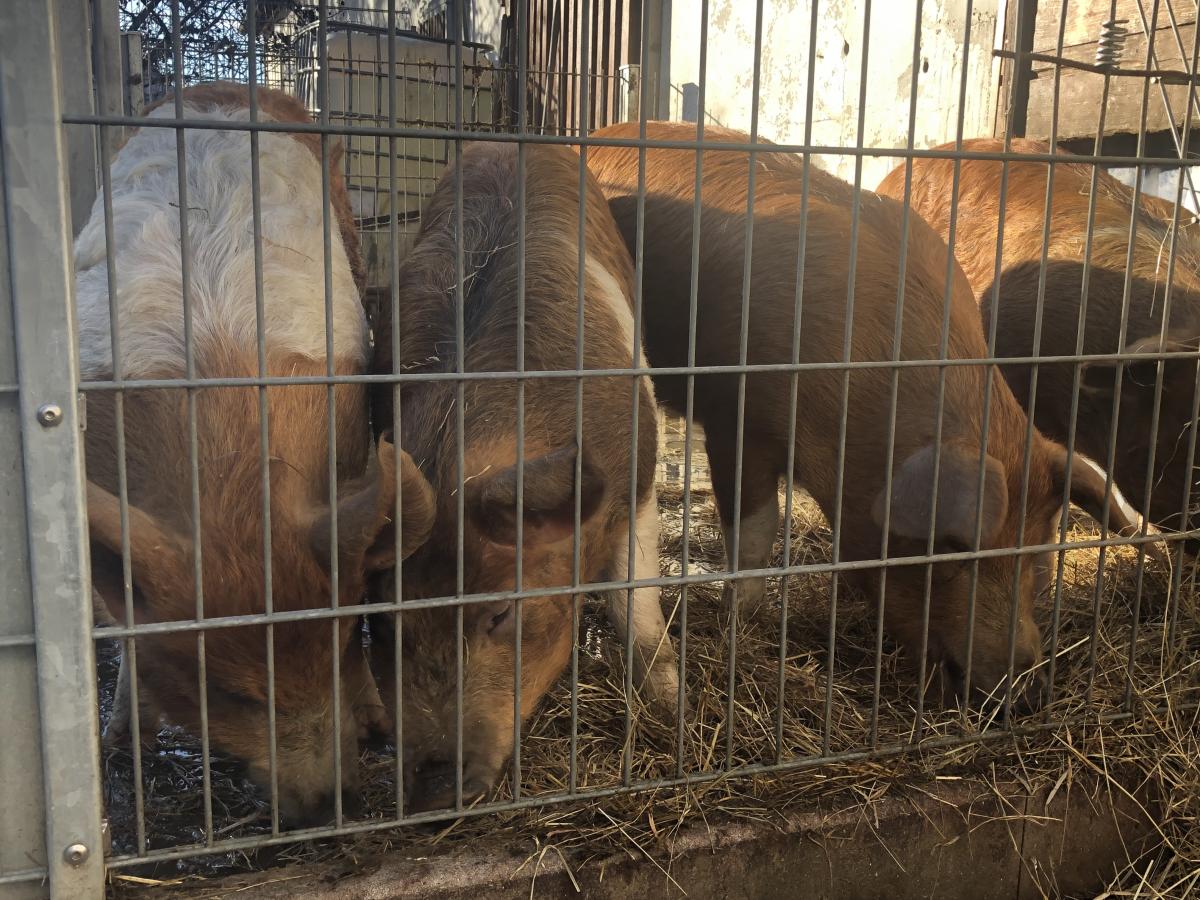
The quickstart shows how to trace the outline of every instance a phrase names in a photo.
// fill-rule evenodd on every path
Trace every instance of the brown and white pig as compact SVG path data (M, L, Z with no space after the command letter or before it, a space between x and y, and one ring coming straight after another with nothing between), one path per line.
M634 579L659 578L657 509L655 493L656 407L650 379L625 375L582 378L582 447L576 439L576 378L564 377L526 379L524 400L522 589L564 588L552 595L521 601L521 719L528 717L568 663L573 642L571 593L577 493L579 502L579 584L628 580L630 528L635 529ZM423 213L420 233L398 276L399 354L393 359L388 319L377 330L376 372L419 373L516 371L518 358L518 157L515 145L469 144L461 156L463 297L459 296L456 268L456 169L446 172ZM434 485L438 511L431 538L400 568L403 600L455 596L460 526L462 531L462 589L466 595L512 592L517 558L517 380L500 378L464 381L462 401L464 469L458 472L457 389L453 381L404 383L400 392L400 441ZM524 342L526 371L576 370L577 336L582 340L582 369L624 369L643 359L633 324L631 263L602 195L570 149L536 145L526 149ZM456 795L457 675L458 632L455 606L401 612L403 751L410 811L453 807ZM468 802L493 788L513 750L516 609L511 599L462 604L464 681L462 687L463 800ZM621 636L632 630L634 676L651 701L673 708L678 686L675 656L665 629L657 586L633 590L632 622L627 622L627 591L612 591L608 611ZM385 697L394 683L392 618L372 619ZM579 256L577 240L582 215L584 232L583 335L577 335ZM390 384L380 391L373 406L379 427L389 428L393 399ZM462 303L464 356L457 359L456 316ZM584 210L579 204L580 178L586 178ZM458 518L460 476L465 517Z
M336 551L338 601L359 604L366 574L392 564L395 451L388 442L372 448L363 386L345 383L334 388L337 501L332 503L328 468L328 389L322 384L265 388L268 421L270 554L265 549L258 388L218 387L196 389L193 404L182 387L125 390L122 405L133 619L138 625L191 619L201 612L205 619L266 611L265 565L270 564L273 609L288 612L329 606L333 599L332 560ZM176 130L145 126L132 135L111 163L113 232L106 236L101 198L76 243L75 259L82 380L180 379L187 375ZM186 131L191 360L196 379L259 377L249 131L209 129ZM258 139L261 181L262 319L266 376L323 376L327 373L320 143L316 136L262 133ZM332 815L336 784L332 624L326 621L274 625L279 811L289 823L316 824ZM264 625L209 630L204 637L208 734L214 749L242 760L258 786L269 788L267 636ZM94 589L115 621L126 619L118 474L119 430L115 393L91 391L86 438L89 528ZM201 734L198 636L177 632L136 639L138 683L145 712ZM334 165L329 172L335 219L343 239L332 242L332 369L340 375L363 373L367 366L367 327L355 278L361 269L343 183ZM374 691L353 621L342 621L336 653L345 654L341 683L341 781L348 810L358 796L355 708L369 702ZM243 123L248 120L248 89L227 83L185 89L182 112L188 118ZM432 505L428 486L409 458L401 452L405 550L418 544L431 525ZM309 122L302 105L282 93L258 91L262 120ZM110 300L106 245L111 238L116 296ZM175 116L170 101L147 114L152 118ZM338 545L331 549L330 521L336 514ZM111 333L120 339L115 364Z
M902 206L864 190L859 204L856 271L850 271L853 189L813 165L809 186L798 360L804 364L842 361L848 286L854 279L851 361L939 360L948 257L945 245L917 216L910 217L900 347L894 347L902 223ZM934 552L971 550L980 515L982 550L1053 542L1064 493L1067 454L1061 446L1033 433L1026 525L1020 533L1022 461L1027 419L994 367L958 365L945 368L944 413L936 511ZM658 149L645 152L643 303L647 354L652 367L687 366L690 278L696 150ZM702 156L696 365L739 365L749 163L746 152L710 148ZM789 153L757 153L747 363L786 364L792 362L803 180L802 159ZM891 370L864 366L850 375L841 518L840 560L869 560L882 555ZM779 523L779 485L787 466L790 381L788 372L757 372L746 375L739 570L767 568ZM924 555L931 526L939 368L932 365L903 368L898 377L895 447L887 558ZM1019 673L1037 665L1043 653L1033 607L1036 580L1032 560L1006 555L980 559L971 676L974 691L990 692L1007 681L1014 588L1019 599L1014 668ZM820 369L799 372L793 479L835 520L843 371ZM728 548L734 513L738 375L695 375L695 418L704 429L714 489ZM967 666L970 563L933 563L928 648L960 693ZM628 246L635 249L639 151L634 147L591 146L586 154ZM926 571L921 564L887 569L884 622L892 635L912 650L920 646ZM947 355L951 359L984 358L987 352L974 303L960 269L950 272ZM1104 484L1090 467L1074 465L1069 496L1090 512L1100 513ZM657 395L668 408L683 411L685 376L655 377ZM651 122L646 135L657 140L696 140L695 125ZM738 580L740 604L753 608L763 600L765 578ZM993 384L982 493L979 484L985 384ZM637 123L599 129L594 138L636 139ZM708 141L749 142L747 134L705 126ZM875 597L880 571L869 569L862 581ZM1112 527L1128 525L1114 505Z
M1093 166L1068 159L1054 164L1040 343L1035 346L1044 229L1047 216L1047 163L1034 161L1009 163L998 293L996 263L1002 161L971 159L961 161L954 251L970 282L987 330L996 311L996 356L1076 355ZM1190 227L1172 236L1173 204L1143 195L1135 208L1132 191L1102 170L1097 178L1082 352L1086 354L1159 353L1160 330L1165 333L1162 351L1196 351L1200 343L1200 239ZM1102 465L1108 460L1111 430L1117 428L1112 478L1131 503L1161 529L1179 531L1192 527L1183 515L1196 488L1187 449L1194 416L1195 358L1166 359L1157 432L1153 428L1157 361L1154 357L1124 363L1119 404L1115 410L1116 361L1100 361L1084 364L1075 425L1077 449ZM954 161L930 158L913 161L911 204L943 237L949 235ZM1073 363L1040 363L1034 416L1043 433L1065 442L1071 429ZM1032 367L1025 362L1000 367L1018 400L1029 408ZM901 165L880 182L879 191L903 201L905 172ZM977 138L963 142L967 152L1003 151L1003 141ZM1014 138L1011 150L1020 153L1052 153L1047 143ZM1169 318L1164 329L1169 252L1176 241ZM1129 302L1125 335L1120 334L1128 264ZM1132 254L1129 245L1130 222L1137 217ZM1184 210L1181 225L1191 217Z

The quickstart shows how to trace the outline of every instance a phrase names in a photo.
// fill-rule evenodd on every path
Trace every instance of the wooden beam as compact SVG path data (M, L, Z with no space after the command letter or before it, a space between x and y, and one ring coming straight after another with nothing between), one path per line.
M1103 83L1103 75L1078 70L1062 69L1058 116L1058 139L1067 140L1094 135L1098 121L1098 105ZM1110 80L1110 95L1106 113L1105 134L1136 133L1140 128L1144 80L1137 77L1115 77ZM1053 115L1052 103L1054 79L1054 68L1039 64L1041 68L1031 85L1027 137L1048 139ZM1189 92L1187 85L1167 85L1166 90L1171 108L1171 115L1164 106L1158 85L1151 85L1147 104L1147 131L1151 133L1182 125L1186 117ZM1179 53L1173 36L1158 31L1155 36L1155 53L1160 69L1191 69L1191 53L1197 25L1192 24L1180 29L1188 55L1186 63ZM1126 46L1125 65L1142 67L1145 63L1147 38L1144 34L1131 36ZM1068 48L1063 55L1071 58L1093 60L1096 44ZM1192 116L1193 127L1200 127L1200 115L1194 110Z
M1083 44L1094 45L1100 37L1101 25L1109 16L1109 3L1105 0L1098 2L1075 2L1066 4L1066 20L1063 47L1070 47ZM1034 52L1055 52L1058 36L1064 6L1057 3L1043 3L1039 12L1034 38ZM1118 0L1116 19L1126 19L1130 34L1144 34L1138 0ZM1179 26L1195 24L1196 19L1196 4L1178 3L1172 1L1171 9ZM1141 9L1145 10L1148 22L1151 17L1151 9L1154 2L1160 3L1158 26L1170 29L1170 20L1164 0L1141 0Z

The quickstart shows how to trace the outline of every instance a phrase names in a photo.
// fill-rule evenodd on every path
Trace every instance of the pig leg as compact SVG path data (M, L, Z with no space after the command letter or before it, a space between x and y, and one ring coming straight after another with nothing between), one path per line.
M111 714L103 732L103 743L107 746L114 746L121 742L128 734L131 720L130 709L130 667L128 663L128 655L123 645L119 653L118 674L114 690Z
M394 719L397 696L395 680L396 674L395 642L396 634L396 618L393 612L369 615L371 640L367 656L370 671L379 694L388 730L386 734L389 740L394 737ZM394 596L393 573L389 572L377 580L371 596L389 600Z
M118 673L113 695L112 707L108 721L104 725L102 739L105 746L113 746L119 743L128 733L130 725L130 692L129 687L130 675L125 642L121 642L118 652ZM93 591L92 596L93 618L96 625L109 626L121 624L109 612L104 600L98 592Z
M122 744L129 734L132 721L131 713L132 707L131 677L132 667L129 661L128 645L123 642L119 654L117 679L114 688L112 709L108 720L103 729L102 742L104 746L116 746ZM143 723L140 736L143 746L152 746L154 742L155 728L146 729ZM147 706L143 701L141 708L144 717Z
M366 742L372 735L390 736L393 731L390 714L384 705L376 682L371 672L367 657L367 648L362 644L361 622L354 629L343 659L342 676L345 680L347 692L352 704L357 727L358 740ZM373 633L372 640L379 639Z
M774 543L779 527L778 473L770 460L758 457L747 442L744 448L742 469L741 516L738 525L738 560L736 566L732 557L736 477L736 446L732 438L736 429L720 432L730 436L730 440L710 440L706 442L715 497L722 524L727 564L730 570L764 569L770 565ZM747 617L754 615L763 603L766 586L765 576L726 582L722 597L731 608L736 596L739 608Z
M623 643L632 632L634 677L648 700L664 711L674 711L679 687L676 654L668 636L660 602L660 587L654 586L634 589L631 605L626 590L610 591L608 598L608 613ZM652 490L637 508L635 552L633 575L634 580L655 579L660 576L658 557L658 514L656 493ZM628 531L624 530L615 551L612 572L614 579L624 580L629 574L628 547Z

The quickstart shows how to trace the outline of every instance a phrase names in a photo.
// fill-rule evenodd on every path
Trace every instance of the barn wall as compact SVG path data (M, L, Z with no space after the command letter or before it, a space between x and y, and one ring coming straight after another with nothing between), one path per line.
M1159 4L1158 20L1154 23L1152 14L1155 4L1139 0L1119 0L1116 5L1116 18L1125 22L1129 32L1121 60L1122 66L1133 69L1146 67L1153 48L1153 68L1167 70L1191 70L1197 15L1195 3ZM1040 4L1035 22L1033 50L1040 53L1056 54L1061 30L1064 58L1090 63L1095 60L1102 24L1111 14L1108 0L1086 0L1065 5ZM1058 72L1057 136L1060 141L1095 137L1104 78L1097 73L1064 68ZM1105 115L1105 134L1136 134L1140 128L1146 83L1139 77L1110 78L1108 102ZM1033 138L1048 140L1054 120L1055 64L1035 61L1031 81L1027 134ZM1146 128L1151 134L1184 124L1187 115L1188 93L1187 84L1151 85L1146 108Z
M804 139L811 0L764 0L759 134L776 141L800 142ZM820 4L812 139L820 145L856 145L862 51L863 0L827 0ZM887 4L874 3L871 25L863 145L896 148L906 145L916 1L901 0ZM926 0L923 5L915 147L929 147L955 138L962 73L966 0ZM749 128L754 56L755 4L738 0L709 0L706 119L742 129ZM973 5L964 122L964 137L992 133L998 70L992 60L999 0L981 0ZM699 82L700 0L673 0L671 16L672 118L684 118L686 84ZM895 163L887 158L866 160L862 184L873 187ZM852 157L825 157L819 164L847 178L853 175Z

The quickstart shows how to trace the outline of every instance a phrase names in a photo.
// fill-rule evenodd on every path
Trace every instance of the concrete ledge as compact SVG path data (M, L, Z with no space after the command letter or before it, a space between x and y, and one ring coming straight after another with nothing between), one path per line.
M223 896L235 892L242 898L349 900L433 900L526 900L531 897L621 898L685 895L690 898L845 898L851 900L922 898L1015 898L1095 894L1112 874L1155 843L1155 804L1100 787L1094 782L1029 792L1017 784L995 786L967 779L937 781L926 789L898 788L885 799L858 807L784 813L776 827L741 822L687 830L661 849L657 862L623 852L581 863L579 853L516 853L510 845L461 847L445 853L417 856L409 852L332 867L291 867L172 888L123 889L122 894Z

